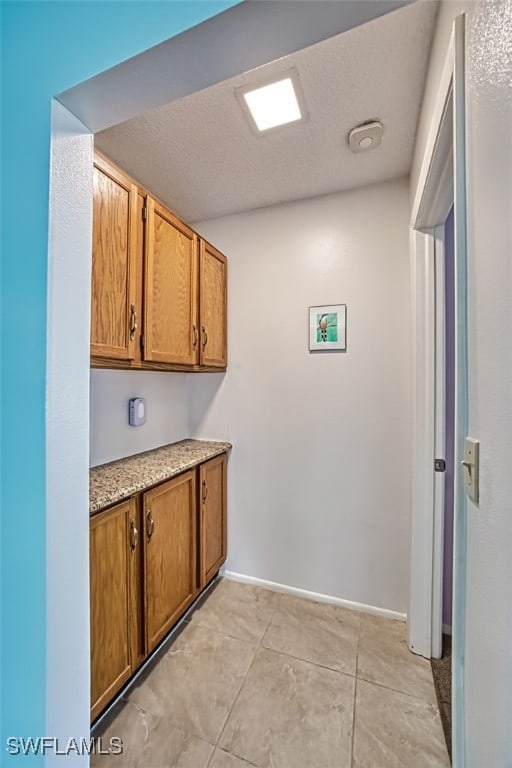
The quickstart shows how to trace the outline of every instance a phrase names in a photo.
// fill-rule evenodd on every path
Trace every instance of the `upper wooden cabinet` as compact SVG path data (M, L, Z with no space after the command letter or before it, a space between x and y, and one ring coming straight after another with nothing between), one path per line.
M93 241L92 275L91 355L122 361L134 360L135 355L135 333L137 322L135 275L136 264L137 188L131 180L102 158L97 157L94 165L93 176Z
M199 336L197 326L197 235L165 208L148 196L147 205L145 268L144 360L185 365L195 365L198 361Z
M201 339L200 361L202 365L220 368L225 368L227 364L227 258L207 242L200 240L200 277L199 281L200 291L200 317Z
M91 364L95 367L111 367L171 370L217 370L227 368L227 258L208 243L200 239L194 231L110 162L97 152L94 167L94 191L91 343Z

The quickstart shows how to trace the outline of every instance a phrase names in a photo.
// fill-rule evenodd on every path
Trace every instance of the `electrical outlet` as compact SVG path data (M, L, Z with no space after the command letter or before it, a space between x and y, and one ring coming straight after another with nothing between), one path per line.
M140 426L146 423L146 399L137 397L129 399L129 424L132 426Z

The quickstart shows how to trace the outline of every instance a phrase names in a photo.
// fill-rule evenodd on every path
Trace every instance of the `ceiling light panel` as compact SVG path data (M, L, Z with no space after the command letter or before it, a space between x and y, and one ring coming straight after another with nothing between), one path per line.
M298 120L302 117L291 79L287 78L243 94L258 130L262 131Z
M236 91L237 98L248 118L252 128L258 133L264 133L288 124L304 121L307 116L296 70L291 70L255 87L247 86Z

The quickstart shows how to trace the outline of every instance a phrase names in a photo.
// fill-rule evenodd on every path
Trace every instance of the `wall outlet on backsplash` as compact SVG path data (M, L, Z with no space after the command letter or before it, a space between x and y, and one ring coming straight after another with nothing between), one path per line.
M144 398L137 397L129 399L129 424L132 426L140 426L146 423L147 412L146 399Z

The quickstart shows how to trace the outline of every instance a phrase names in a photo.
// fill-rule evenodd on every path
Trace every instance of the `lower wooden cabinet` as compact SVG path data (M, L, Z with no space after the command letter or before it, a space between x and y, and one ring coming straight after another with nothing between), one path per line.
M227 464L226 455L221 455L200 466L199 471L200 522L199 539L199 588L202 589L216 573L226 558L227 542Z
M135 551L132 547L130 534L136 535L136 505L133 499L92 517L90 525L90 594L91 616L91 713L92 719L103 709L132 674L132 619L133 613L132 598L135 587L132 561Z
M157 487L143 495L143 504L145 527L144 543L146 651L151 651L165 635L194 599L196 592L195 568L196 560L196 505L195 470L185 473Z
M93 516L90 522L90 608L91 630L91 719L95 719L114 697L149 654L167 634L200 592L216 574L226 558L227 522L227 456L222 454L146 492Z

